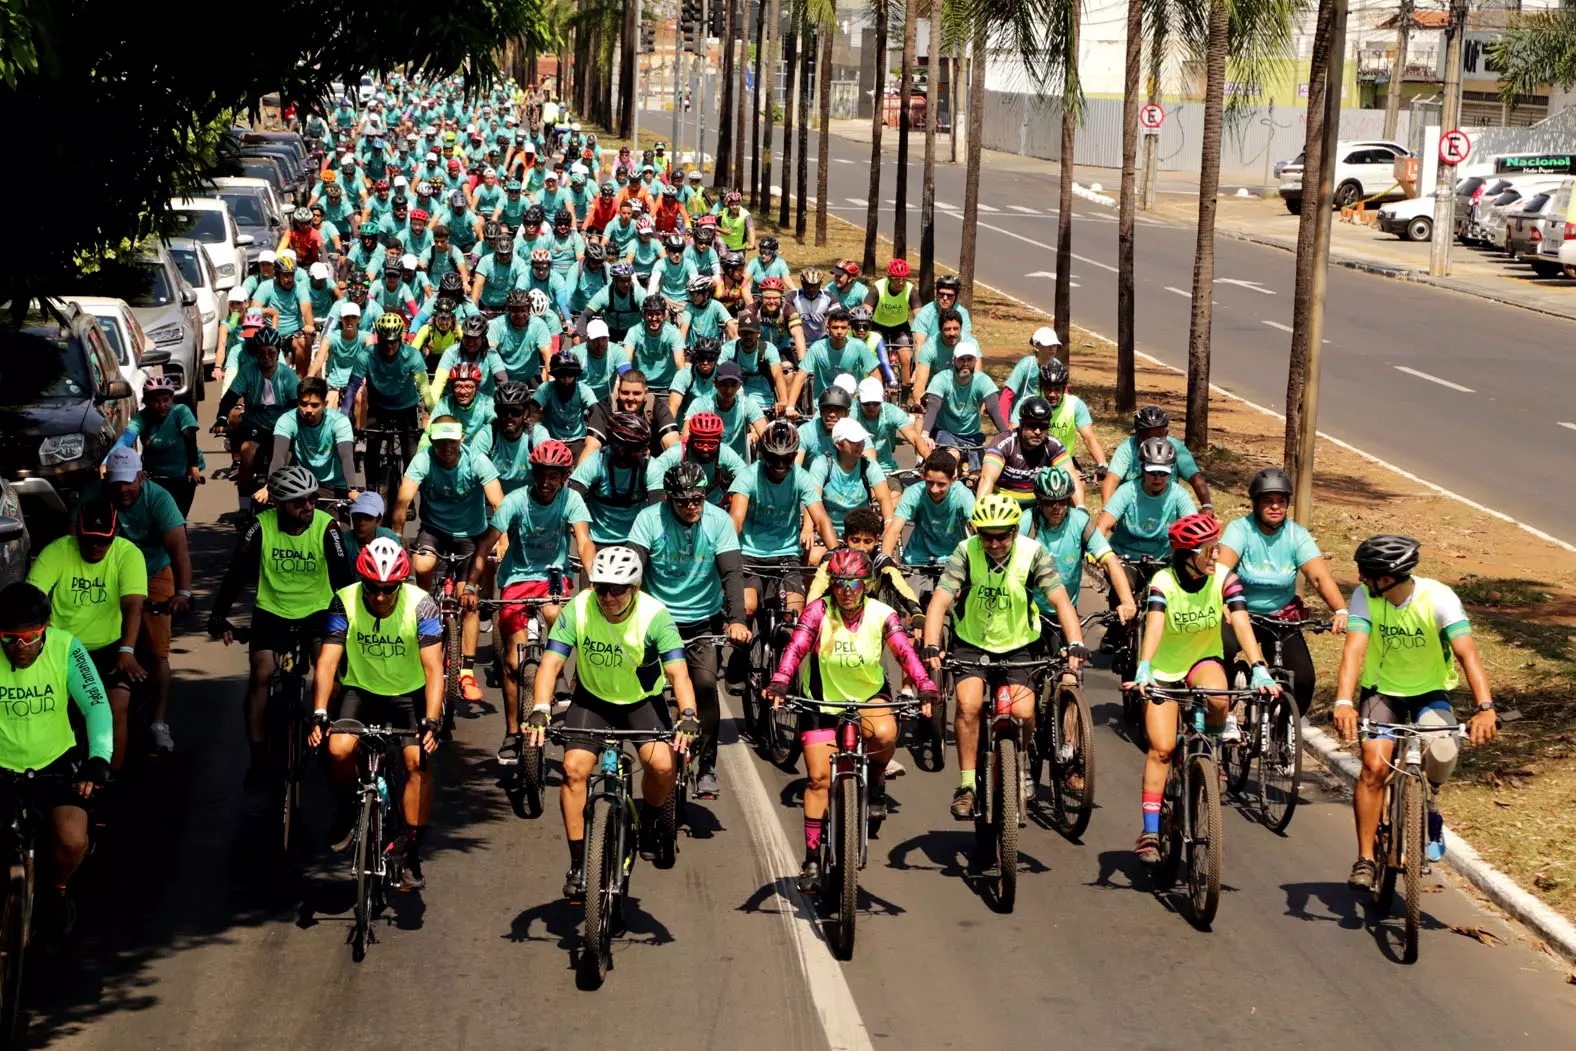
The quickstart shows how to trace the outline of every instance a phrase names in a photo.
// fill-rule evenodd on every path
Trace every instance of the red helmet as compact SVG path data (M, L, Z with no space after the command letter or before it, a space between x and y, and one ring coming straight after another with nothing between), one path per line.
M784 283L782 279L776 276L764 278L759 285L762 292L771 291L775 291L781 293L785 291Z
M452 366L449 375L451 381L467 380L480 383L482 377L482 370L476 362L459 361Z
M827 564L827 572L832 579L854 579L869 580L873 571L871 561L868 555L854 548L840 548L832 552Z
M1221 535L1221 527L1217 520L1205 514L1195 513L1182 517L1170 527L1169 538L1172 549L1179 551L1195 551L1216 542Z
M396 583L407 579L411 572L410 562L403 548L397 541L384 537L377 537L365 546L358 556L356 568L359 575L365 580L380 583Z
M720 441L724 433L725 425L721 416L711 412L701 412L692 417L689 422L690 426L690 437L692 441Z
M907 278L911 272L908 264L905 259L899 258L894 258L889 263L886 271L889 277L900 278Z
M410 211L409 218L413 221L420 220L424 221L430 218L429 214L425 209L415 208Z
M713 215L708 214L700 217L697 221L697 225L701 227L717 227L717 218Z
M528 461L533 465L561 468L567 470L573 466L573 459L569 448L564 442L557 440L548 440L533 448Z
M613 412L609 425L609 437L617 444L632 447L643 447L651 441L651 424L641 413Z
M375 190L383 190L391 188L388 179L380 179L375 182L374 187Z

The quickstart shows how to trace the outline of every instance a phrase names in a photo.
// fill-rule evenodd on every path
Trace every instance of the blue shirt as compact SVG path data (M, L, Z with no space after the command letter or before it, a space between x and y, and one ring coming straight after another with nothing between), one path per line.
M437 462L430 447L419 449L405 470L405 478L420 482L421 513L424 526L437 533L456 538L479 536L487 528L487 502L483 491L486 484L497 479L497 471L486 455L462 445L459 460L453 468L445 468Z
M574 469L570 481L583 488L587 506L592 511L591 534L593 542L598 545L622 543L629 535L636 517L647 504L646 458L639 458L628 468L613 465L609 451L604 448L587 457Z
M509 539L499 569L500 589L522 581L547 580L551 569L568 572L572 525L579 523L590 523L590 515L583 496L565 485L548 504L538 503L528 487L518 488L507 496L494 513L490 525Z
M1182 486L1173 481L1157 496L1151 496L1143 491L1140 480L1120 483L1110 502L1101 509L1117 521L1110 537L1110 546L1119 556L1130 558L1147 555L1156 558L1167 558L1170 552L1168 530L1177 519L1196 512L1193 496Z
M967 528L975 502L974 494L960 481L953 481L941 502L932 500L924 484L914 484L905 489L895 511L894 516L914 524L903 550L903 563L911 565L947 559L968 536Z
M702 505L701 519L693 525L684 525L669 505L665 502L645 508L637 517L628 541L650 551L649 568L641 587L663 602L679 625L703 621L721 611L723 603L723 590L716 558L721 554L740 550L733 523L727 512L709 502Z
M1239 555L1236 570L1250 612L1266 614L1281 610L1296 598L1297 571L1308 562L1322 556L1318 546L1306 529L1288 519L1273 534L1267 535L1260 529L1254 517L1249 514L1226 525L1220 544Z
M954 371L948 368L935 375L930 381L925 393L926 397L936 395L942 400L935 422L935 429L948 431L957 436L981 434L982 430L981 412L985 402L998 388L982 369L976 368L968 384L960 385L956 380Z
M782 481L775 484L766 476L763 463L755 462L733 484L730 494L746 494L749 498L749 506L740 535L741 550L746 557L772 557L798 555L801 550L799 541L802 512L810 506L821 502L821 494L807 471L797 465L792 465Z
M833 456L823 456L807 462L811 482L822 490L823 504L837 533L842 533L844 519L849 511L870 504L875 486L885 482L885 473L872 458L860 455L853 469L846 472Z

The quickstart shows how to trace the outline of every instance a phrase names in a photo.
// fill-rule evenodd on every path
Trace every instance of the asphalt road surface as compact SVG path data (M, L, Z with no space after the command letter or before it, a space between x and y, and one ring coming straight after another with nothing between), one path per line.
M1563 476L1576 446L1576 360L1567 351L1576 339L1576 322L1335 266L1329 270L1320 429L1428 479L1575 544L1576 490L1546 482ZM1293 254L1283 251L1219 236L1216 241L1212 382L1277 412L1284 408L1294 285ZM1058 180L1056 174L985 168L981 174L977 272L979 279L1047 312L1053 308ZM1196 230L1140 216L1136 231L1136 330L1139 350L1175 367L1186 368ZM1113 339L1117 335L1116 208L1074 197L1073 323ZM828 196L835 214L863 226L868 194L870 146L833 134ZM955 264L961 237L965 168L936 165L937 258ZM918 247L923 139L914 135L908 192L910 250ZM896 132L887 128L882 177L882 235L891 233ZM669 114L645 113L644 126L665 135L671 127ZM1102 192L1115 198L1118 172ZM810 189L816 186L812 135Z
M1024 832L1018 909L999 915L963 863L973 829L946 814L957 765L932 775L911 768L889 791L895 806L864 870L857 954L848 964L832 960L812 911L792 889L802 850L797 774L763 764L724 726L721 799L695 806L676 868L663 873L637 862L630 933L616 944L614 969L598 992L576 989L579 911L558 898L567 856L554 799L537 821L517 818L499 788L492 753L502 729L497 691L459 721L455 740L435 758L438 786L424 892L405 896L359 965L346 944L351 897L347 862L326 852L322 784L315 784L309 848L285 861L271 848L275 824L241 788L243 653L190 633L179 637L172 723L179 751L134 784L132 810L81 873L79 934L70 955L37 959L32 974L32 1045L68 1049L339 1047L538 1048L635 1045L663 1050L1001 1047L1037 1039L1071 1047L1315 1047L1364 1035L1396 1045L1452 1048L1568 1046L1576 1019L1576 994L1559 969L1453 886L1428 894L1420 962L1398 963L1398 919L1371 925L1343 884L1353 854L1349 810L1315 782L1284 839L1228 807L1225 824L1225 889L1213 931L1195 930L1176 897L1154 895L1133 857L1141 753L1114 729L1119 706L1109 673L1092 671L1086 687L1095 711L1098 811L1083 842L1070 842L1032 821ZM202 616L235 539L226 528L202 523L192 529ZM194 519L209 523L233 501L229 487L212 482L199 492ZM1450 925L1498 934L1493 945L1453 932ZM223 458L206 436L210 463Z

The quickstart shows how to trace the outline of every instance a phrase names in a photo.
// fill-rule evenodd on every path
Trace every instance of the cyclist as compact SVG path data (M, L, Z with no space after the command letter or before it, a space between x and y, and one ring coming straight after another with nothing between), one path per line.
M429 227L433 244L420 256L422 264L430 279L438 281L441 289L442 277L450 273L456 273L460 279L461 287L469 287L469 266L465 254L451 240L450 227L440 219Z
M861 303L848 309L852 338L866 344L876 356L878 362L882 384L895 390L900 389L898 374L891 363L885 342L880 335L872 330L873 313Z
M575 228L575 220L572 212L566 207L554 207L553 203L544 203L544 208L552 208L553 228L551 235L537 243L548 250L553 276L565 289L562 295L554 295L555 300L568 300L567 287L586 247L586 240ZM554 200L551 182L543 193L549 202ZM567 204L567 192L561 195ZM554 179L553 175L549 173L548 179ZM536 253L533 248L533 264Z
M1126 624L1136 616L1136 605L1127 574L1121 570L1121 563L1104 535L1096 528L1087 510L1074 504L1074 479L1063 466L1043 468L1035 478L1034 489L1036 500L1033 510L1023 517L1019 531L1038 542L1051 553L1074 607L1081 591L1082 569L1085 560L1099 565L1104 571L1116 596L1116 608L1122 623Z
M375 221L366 221L361 224L357 231L358 239L346 253L345 262L361 275L371 280L374 276L383 272L386 250L380 242L382 232L379 224Z
M462 425L465 443L474 447L490 430L496 415L492 398L478 393L482 373L474 363L461 361L455 364L449 374L447 392L438 398L431 411L432 420L450 415ZM430 436L423 435L422 444L430 442Z
M631 244L638 235L639 229L634 216L634 202L625 198L617 204L615 217L605 224L601 231L608 249L612 251L615 258L622 257L627 253Z
M532 251L530 272L523 285L528 294L531 316L541 320L547 327L552 337L552 351L556 352L564 331L562 311L568 297L568 291L563 281L552 269L551 256L547 249L538 248Z
M911 331L911 319L921 305L916 284L909 281L910 269L905 259L895 258L887 266L887 276L874 282L865 300L865 305L872 311L873 325L890 349L897 348L903 378L906 383L912 371L914 360Z
M551 438L543 425L533 419L539 415L539 408L525 385L511 382L498 386L493 402L496 417L490 426L476 438L473 448L487 456L498 472L500 484L505 496L531 481L529 458L532 449Z
M572 348L572 352L581 365L584 380L591 388L598 402L604 401L609 397L615 377L632 366L627 352L622 345L612 345L608 323L600 317L594 317L586 321L584 329L585 340Z
M375 342L375 337L361 329L362 309L354 302L344 302L339 311L335 324L320 343L317 355L309 368L309 375L324 378L328 390L327 403L332 409L350 412L354 407L345 400L345 389L349 384L354 365L363 354L370 352ZM432 325L418 333L417 344L430 346L429 338L432 334ZM453 331L453 316L450 312L447 317L448 330Z
M1000 409L998 388L979 366L979 348L972 340L963 340L954 348L951 367L942 370L930 380L925 392L922 430L939 445L956 448L972 470L980 470L983 441L980 420L982 411L989 417L999 433L1008 431ZM975 446L964 453L962 446Z
M777 707L806 658L815 655L805 667L805 694L828 701L869 702L891 698L882 663L883 649L889 649L918 690L925 715L939 694L912 646L902 619L894 609L870 596L874 574L869 554L849 547L834 551L828 564L832 596L809 603L795 627L766 691ZM805 858L798 881L805 894L818 888L820 877L818 856L828 802L832 754L837 748L835 708L801 718L801 732L808 778L804 800ZM878 821L886 817L885 768L896 746L897 724L889 708L877 708L861 713L860 729L870 756L869 817Z
M689 280L687 287L688 300L677 318L681 338L688 346L701 337L708 337L719 340L736 338L737 332L734 319L725 306L714 298L718 282L714 278L698 275Z
M1249 613L1276 617L1293 623L1307 618L1306 608L1295 590L1299 570L1332 611L1332 628L1337 634L1345 631L1349 612L1320 549L1306 529L1288 518L1293 489L1292 479L1281 468L1271 467L1256 472L1248 486L1252 513L1230 522L1225 528L1217 554L1218 561L1239 575ZM1285 636L1281 653L1283 666L1290 671L1299 712L1307 711L1314 693L1315 669L1305 641L1299 633ZM1225 661L1230 669L1239 651L1234 633L1228 629L1224 635ZM1261 651L1266 649L1267 632L1259 639Z
M656 235L656 229L650 218L642 216L636 223L636 239L629 244L624 255L624 261L632 267L636 286L644 293L649 284L656 264L663 256L663 246L661 241Z
M953 367L953 358L957 346L964 341L962 333L961 315L953 309L941 313L937 321L937 337L930 341L925 350L914 355L915 363L912 370L912 390L922 396L937 372Z
M1086 451L1094 463L1096 471L1102 478L1107 470L1107 458L1102 444L1094 432L1091 415L1087 406L1081 398L1068 392L1069 374L1066 362L1052 356L1040 367L1038 384L1041 396L1048 401L1052 409L1050 432L1069 452L1073 452L1076 440L1081 440ZM1022 403L1016 403L1011 407L1015 417ZM1053 339L1055 335L1054 330L1044 329Z
M1145 441L1138 451L1141 474L1139 480L1123 482L1103 505L1096 521L1098 530L1108 538L1115 553L1124 560L1144 557L1165 558L1169 549L1169 531L1174 522L1198 512L1191 494L1174 481L1173 474L1178 461L1177 448L1163 438L1153 438ZM1138 582L1130 567L1129 574L1135 590Z
M683 308L691 282L702 275L693 262L684 253L685 246L683 234L669 234L662 238L662 258L652 264L650 281L646 284L646 295L661 297L675 317Z
M1044 398L1032 397L1022 404L1017 427L994 437L985 450L976 492L980 498L998 489L1016 499L1026 508L1031 508L1035 500L1035 479L1046 467L1072 468L1073 462L1070 453L1058 440L1048 434L1052 413L1050 403ZM1081 477L1072 474L1074 485L1074 505L1082 507L1085 500Z
M428 430L429 446L418 450L407 466L398 491L390 528L401 537L414 498L421 496L421 527L415 542L413 565L419 585L425 590L434 590L434 577L440 558L445 559L454 578L458 580L475 554L477 540L486 532L488 512L495 512L504 497L496 468L485 454L466 444L463 426L454 416L436 416ZM461 620L462 658L459 680L464 700L472 704L482 699L482 692L475 679L474 668L479 622L475 611L466 611Z
M462 324L460 341L445 351L433 376L433 382L424 395L425 402L429 407L435 398L446 390L451 372L458 364L465 363L476 366L481 373L479 392L490 396L496 386L512 378L503 357L488 342L489 322L482 315L476 314L466 318ZM531 378L528 363L516 378L526 383ZM425 372L420 379L425 380Z
M405 731L400 737L406 777L400 804L404 829L402 891L417 891L425 886L419 850L432 812L433 776L425 757L435 752L442 713L444 676L439 608L431 596L409 583L410 561L396 540L377 537L361 551L355 568L360 580L337 589L329 602L314 678L314 723L307 740L314 749L322 742L330 723L329 709L338 680L338 718ZM330 773L339 795L336 819L330 833L335 852L347 849L355 832L357 775L355 756L361 740L354 734L329 734Z
M1279 694L1252 633L1242 586L1235 573L1216 561L1215 552L1222 528L1212 516L1192 512L1171 525L1168 535L1172 564L1158 571L1149 582L1142 645L1133 683L1124 683L1124 689L1138 689L1147 699L1150 686L1226 690L1229 682L1223 656L1222 629L1229 621L1252 665L1251 686L1270 696ZM1159 864L1162 799L1172 756L1178 740L1178 702L1154 700L1146 706L1145 721L1149 744L1142 780L1142 830L1135 848L1139 861L1147 865ZM1205 732L1219 741L1225 729L1228 698L1206 697Z
M553 355L550 368L551 382L542 384L535 392L535 401L542 407L542 421L551 437L566 443L577 458L585 443L587 415L598 402L595 392L581 378L583 371L579 359L566 348Z
M709 480L700 464L681 461L665 471L662 485L667 500L646 508L636 518L627 544L641 559L645 591L666 605L686 646L686 654L700 725L697 796L715 799L719 792L716 765L720 711L717 692L718 648L710 639L696 642L695 637L725 634L739 647L751 641L744 614L742 565L737 534L728 513L705 498Z
M142 407L130 420L116 445L134 447L140 438L144 466L160 485L170 493L184 518L189 512L197 485L203 484L203 458L197 447L198 423L190 408L174 402L175 383L173 377L153 374L144 382Z
M281 415L273 430L271 463L277 468L296 462L310 470L321 486L353 500L356 494L351 485L356 476L354 462L354 431L350 420L343 414L327 407L328 386L322 378L314 376L301 381L297 393L297 407ZM263 487L253 497L261 503L267 503L268 491Z
M1181 479L1189 484L1197 498L1199 510L1212 514L1211 491L1207 481L1197 465L1191 453L1181 441L1168 435L1169 416L1160 406L1143 406L1134 413L1134 434L1118 445L1112 454L1108 471L1101 483L1103 503L1108 503L1120 483L1135 480L1139 473L1140 447L1151 438L1162 439L1175 449L1175 468Z
M926 344L934 342L939 335L939 324L941 316L947 311L956 311L961 320L961 338L973 339L972 320L969 311L958 301L961 283L957 276L948 274L938 277L935 282L934 299L922 307L915 313L911 326L916 359L923 359Z
M957 709L954 723L961 779L950 808L956 820L970 820L974 815L979 714L985 699L985 676L977 666L987 654L994 660L1021 661L1042 653L1040 616L1030 597L1037 594L1055 613L1071 671L1088 655L1082 640L1080 620L1049 554L1040 544L1018 533L1022 510L1013 498L999 492L977 499L970 521L976 533L952 551L926 611L923 652L933 671L939 670L942 658L941 631L947 616L961 600L961 607L953 617L952 658L961 664L955 683ZM1012 713L1032 729L1035 709L1031 670L1016 666L1003 672L1012 697Z
M626 338L625 349L635 369L641 371L646 378L651 390L666 402L665 398L679 369L685 365L685 341L680 329L666 319L667 309L660 295L648 295L641 307L643 323L639 328L631 328Z
M677 372L668 395L669 408L675 419L682 419L686 416L689 405L696 397L710 395L714 392L714 379L721 352L721 343L713 337L701 336L691 341L686 351L687 364Z
M778 348L761 340L761 325L758 310L753 307L742 310L737 319L738 337L723 344L719 360L736 362L744 376L744 393L753 398L763 412L770 410L777 414L785 412L787 404L787 387Z
M587 318L586 307L594 296L607 286L609 278L606 262L606 248L601 241L592 241L586 244L583 255L573 274L566 277L565 284L569 291L566 307L573 328L582 335Z
M687 230L687 214L678 200L678 187L667 185L662 188L656 208L651 216L653 230L664 234L673 233L684 234Z
M825 316L826 334L811 344L807 353L801 360L788 392L790 404L798 404L800 389L809 381L812 385L812 392L823 392L830 388L838 375L846 373L858 379L875 375L880 367L875 355L865 342L851 338L849 313L841 307L833 307ZM808 335L811 327L806 320L804 329Z
M1060 360L1055 356L1062 343L1052 327L1041 326L1034 331L1029 340L1031 352L1020 358L1003 384L1003 397L1009 422L1016 424L1018 407L1024 399L1042 394L1040 375L1043 368L1040 358L1045 357L1045 364ZM1064 442L1070 452L1073 447Z
M785 282L790 275L789 267L779 254L780 243L776 237L768 235L760 238L758 244L758 256L748 261L746 268L746 274L752 295L759 296L763 279L774 277Z
M273 506L262 511L243 534L214 600L208 623L208 633L230 645L235 639L226 618L245 583L256 580L256 594L251 624L246 731L252 760L245 780L249 788L260 789L271 781L266 709L269 682L276 667L276 654L292 650L298 637L317 641L323 635L324 617L334 593L355 581L339 530L329 514L317 509L318 481L307 468L298 465L279 468L267 479Z
M35 770L48 777L32 786L32 805L47 816L48 848L39 854L48 859L51 893L39 894L38 909L50 916L53 933L64 938L73 928L75 910L66 886L88 852L88 818L84 804L108 779L113 745L112 722L107 695L84 645L64 628L51 628L51 599L30 583L15 582L0 592L0 688L7 697L54 697L55 704L15 704L0 729L0 767L17 774ZM77 766L77 742L65 698L68 694L85 723L89 758Z
M397 314L385 314L377 320L375 345L353 365L347 398L354 402L357 390L365 383L366 420L369 428L400 431L401 459L407 464L414 455L421 430L420 412L433 396L428 386L426 366L419 351L404 342L405 323ZM364 470L368 479L382 479L381 443L369 439Z
M114 746L110 766L117 771L125 761L131 686L147 677L135 654L148 589L146 565L136 546L116 533L118 516L113 505L102 496L80 502L73 520L74 534L58 538L40 550L27 575L27 582L51 597L50 623L57 631L75 638L86 650L109 697L114 725ZM8 716L17 713L15 707L7 707ZM162 736L168 744L168 727Z
M958 461L944 450L935 450L926 457L920 466L922 483L906 488L894 512L886 523L881 548L888 557L896 552L899 542L903 543L902 562L908 566L929 564L947 559L968 536L967 530L976 501L975 495L957 479ZM928 579L916 574L911 580L916 591L928 599ZM911 522L914 528L905 541L902 535Z
M649 303L659 320L665 317L666 307L660 297L649 297L644 288L634 282L634 270L628 262L620 262L609 266L610 283L590 298L580 316L588 332L591 319L601 319L606 326L610 340L622 345L638 332Z
M756 240L755 225L750 213L742 207L742 195L736 190L725 193L722 210L716 214L716 222L723 245L731 251L743 252L755 249Z
M670 725L668 710L660 695L663 675L671 685L680 713L675 746L685 752L700 729L682 641L670 614L660 601L641 591L642 567L637 553L623 545L599 550L587 573L592 586L567 603L551 630L536 678L533 709L525 723L527 743L538 747L544 743L557 677L571 653L580 648L574 696L565 718L566 729L584 734L565 747L560 803L571 859L563 894L574 900L585 895L583 814L587 779L596 760L596 732L603 729L664 730ZM637 749L642 769L643 812L638 826L644 830L655 829L657 814L673 790L675 766L672 750L662 742L645 742ZM603 660L586 659L593 653Z
M648 390L645 376L637 369L628 369L620 374L614 386L613 396L609 400L598 403L590 414L587 423L587 444L580 457L581 463L589 459L592 453L608 444L612 415L619 412L642 416L647 420L650 434L649 451L655 454L681 441L681 431L668 410L666 399L650 396L650 408L647 412Z
M649 461L646 479L648 493L654 498L660 498L668 471L681 463L692 463L701 470L707 495L723 507L727 506L729 489L735 479L743 473L746 467L744 459L730 447L723 444L725 425L723 419L715 413L700 413L691 416L687 423L688 435Z
M817 458L835 455L836 449L832 435L836 425L850 415L852 406L852 396L846 382L853 379L848 376L844 384L834 383L822 391L817 402L818 412L816 416L799 424L797 430L800 441L800 463L809 464Z
M825 338L827 334L826 318L830 310L841 306L836 296L822 289L824 277L819 268L809 267L800 272L800 287L790 300L790 307L800 315L804 328L806 340L813 344Z
M400 539L383 524L386 506L382 497L374 492L363 492L352 502L349 512L351 531L342 535L348 562L354 566L359 558L361 552L374 538L382 537L396 541Z
M855 420L844 417L832 430L834 453L815 457L807 463L811 483L822 492L823 504L835 530L841 531L845 515L854 508L877 504L883 523L892 519L895 502L884 473L872 457L864 455L869 433ZM809 563L818 563L827 553L826 549L810 546Z
M722 257L722 278L717 293L717 300L735 319L740 311L753 306L753 296L747 285L744 269L745 265L745 257L741 253L729 251Z
M239 368L235 380L219 401L213 433L225 432L231 411L244 399L245 405L238 428L230 436L230 445L239 452L239 469L236 474L238 506L237 514L243 516L250 511L250 502L254 488L253 464L261 444L266 443L271 448L274 427L287 408L298 399L299 380L295 370L281 359L280 337L276 330L264 327L251 342L255 357L252 364Z
M1333 718L1343 739L1354 740L1360 718L1382 723L1417 723L1429 726L1456 726L1450 694L1459 682L1455 664L1459 660L1475 703L1467 735L1474 746L1486 744L1497 736L1498 716L1487 676L1459 596L1438 580L1413 575L1420 560L1420 543L1409 537L1383 533L1361 542L1354 555L1360 581L1351 598L1347 633L1337 678ZM1396 741L1381 733L1362 743L1363 768L1353 796L1359 855L1347 880L1353 890L1371 890L1375 881L1374 841ZM1455 737L1430 734L1425 751L1425 774L1436 790L1451 776L1459 754ZM1443 820L1436 809L1429 809L1426 854L1436 862L1445 856Z
M741 397L743 382L742 372L736 362L728 362L717 366L712 393L693 399L687 411L691 417L704 413L718 415L724 422L723 442L741 457L747 456L751 435L758 440L766 427L766 421L760 408L753 398Z
M510 380L525 384L529 388L534 388L546 380L548 359L552 352L553 337L549 326L542 318L532 316L530 295L525 289L516 287L510 290L505 298L505 316L491 321L487 326L485 340L496 352Z
M637 412L615 411L606 420L604 433L608 444L592 449L589 442L568 483L584 498L591 513L591 539L599 546L620 544L628 537L636 516L647 503L645 479L652 435L651 422Z
M714 282L721 277L721 258L717 246L717 221L715 215L705 215L697 219L693 232L691 245L685 250L684 258L691 263L698 274L710 277Z
M852 415L871 435L871 445L878 463L889 478L889 484L897 485L892 476L900 469L895 458L896 445L899 438L911 445L922 459L928 455L932 447L930 440L920 431L919 422L897 405L885 400L885 390L880 379L867 377L859 382L857 390L858 412Z
M789 364L796 368L808 353L802 319L785 301L786 286L782 278L767 276L761 283L758 312L763 342L777 349L785 365L785 374Z
M508 538L497 569L504 601L541 600L539 607L546 631L552 629L562 606L546 600L557 590L570 588L567 570L571 548L583 565L591 565L594 555L589 529L591 515L582 495L565 484L574 459L563 442L550 438L530 450L530 483L509 494L494 513L477 545L462 603L468 608L475 606L476 587L487 575L489 557L495 552L500 537ZM518 694L519 649L527 640L530 619L528 606L518 604L501 607L494 635L494 662L507 670L502 682L506 733L496 755L501 765L512 766L519 762L521 699Z
M491 243L492 253L479 261L473 275L469 298L472 303L487 311L498 311L504 308L511 292L524 283L529 267L515 255L513 239L501 233Z

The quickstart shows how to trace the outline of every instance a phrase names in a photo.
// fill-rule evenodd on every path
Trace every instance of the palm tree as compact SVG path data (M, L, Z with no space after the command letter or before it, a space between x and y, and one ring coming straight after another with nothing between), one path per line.
M1135 306L1135 259L1136 159L1138 140L1139 83L1142 61L1144 20L1142 0L1128 0L1125 50L1122 161L1119 198L1118 241L1118 298L1117 375L1115 405L1119 413L1129 413L1136 407Z
M757 18L755 28L755 71L752 100L751 163L749 186L750 206L752 210L758 207L759 199L758 194L760 178L760 128L763 82L766 4L765 0L758 0L756 7Z
M713 182L714 189L721 191L727 187L734 146L734 107L737 102L735 87L735 51L734 42L739 14L740 0L726 0L725 35L721 44L722 48L719 92L720 98L717 140L718 144Z
M620 137L628 138L631 133L635 107L638 103L635 91L636 72L638 60L639 22L637 4L630 3L624 6L620 36L619 115L618 127Z
M910 105L914 73L918 12L918 0L905 0L903 15L902 52L899 91L899 107L897 119L898 141L895 187L893 241L893 257L905 257L907 250L907 205L910 126Z
M1081 0L1066 0L1060 6L1061 22L1052 26L1047 45L1055 53L1061 81L1061 157L1059 167L1059 200L1055 290L1055 324L1065 357L1071 345L1070 338L1073 191L1076 133L1083 111L1083 100L1079 71L1078 58Z
M875 0L873 7L876 33L875 46L875 84L873 93L871 154L864 250L862 269L867 274L874 273L876 265L876 246L879 224L882 142L890 12L885 0Z
M934 231L935 197L936 130L941 63L943 18L939 18L943 0L928 0L928 37L924 151L921 214L919 273L919 287L921 298L928 301L933 298L935 241Z
M791 177L790 172L793 161L793 138L796 104L795 96L798 81L797 66L800 60L799 8L804 0L790 0L787 22L787 33L784 55L785 80L784 91L783 151L781 185L782 191L778 215L778 225L785 228L789 221Z
M823 14L817 19L822 50L817 64L819 107L817 186L816 205L815 246L822 247L828 243L828 206L827 199L829 187L829 136L832 57L837 31L835 12L829 17Z
M1539 93L1542 84L1552 84L1565 91L1576 85L1576 10L1562 3L1558 9L1518 16L1489 49L1493 68L1501 70L1499 95L1506 104L1515 105L1519 97Z
M800 31L802 51L798 103L799 136L795 185L795 238L801 245L804 241L807 222L808 166L810 99L812 85L812 68L820 46L818 34L812 32L808 4L802 4L800 14Z
M766 7L766 53L762 62L760 76L763 81L763 131L760 158L762 173L759 210L763 215L770 212L773 196L771 188L772 148L775 113L775 83L780 51L781 26L779 0L762 0Z
M972 32L965 165L965 189L958 271L962 288L960 297L971 309L976 255L982 132L984 124L985 56L990 27L989 22L982 18L975 18Z

